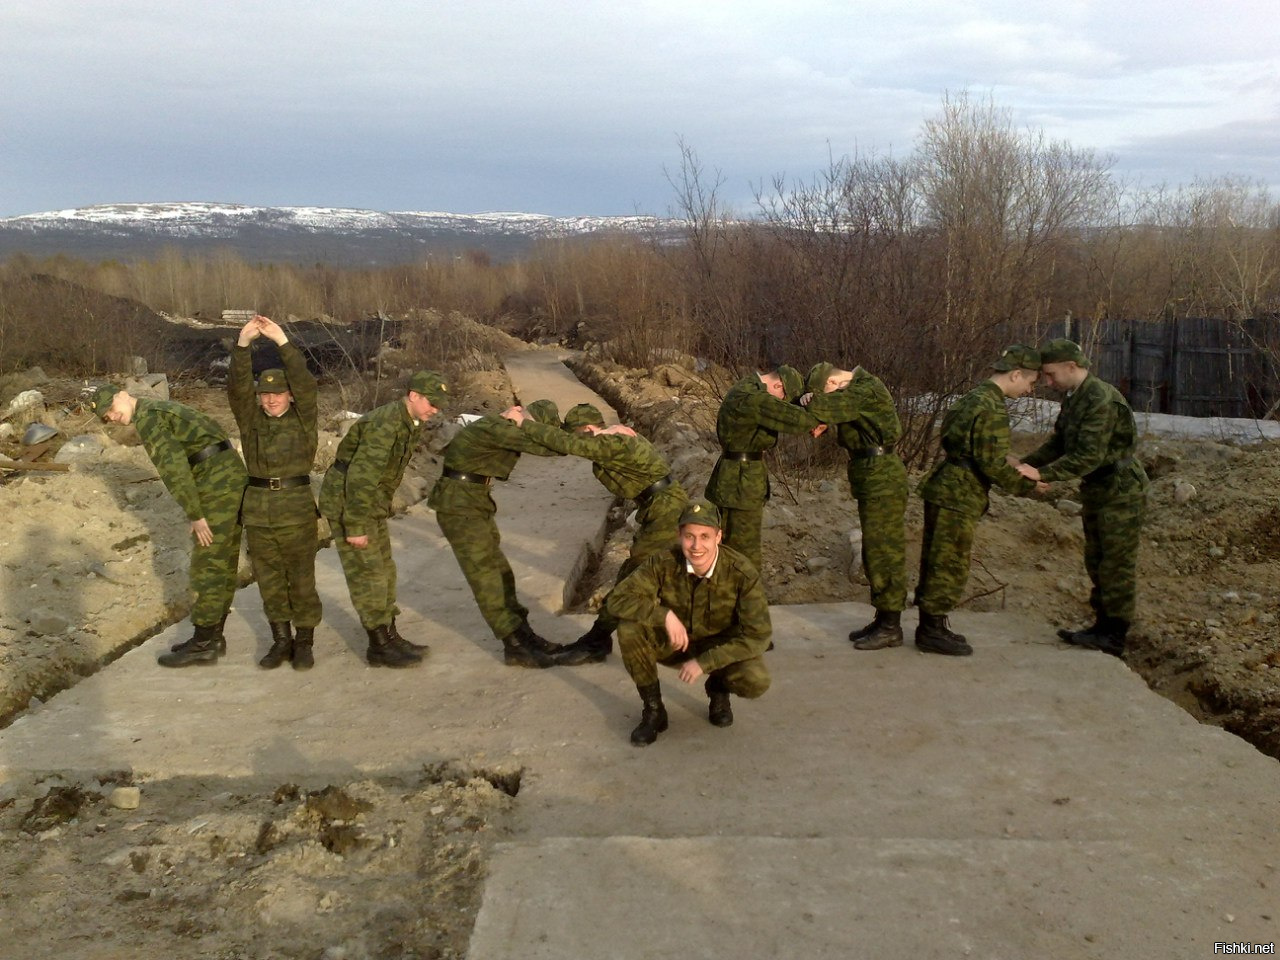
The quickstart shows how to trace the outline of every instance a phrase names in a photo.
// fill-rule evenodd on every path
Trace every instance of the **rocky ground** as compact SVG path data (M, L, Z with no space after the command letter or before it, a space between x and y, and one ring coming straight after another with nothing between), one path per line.
M500 833L517 784L491 772L442 768L395 780L323 784L135 783L129 772L102 772L96 781L0 784L0 872L24 879L21 905L0 884L0 905L26 955L126 956L167 943L178 956L367 958L463 956L481 881L485 846ZM40 390L40 405L9 414L0 433L0 455L16 459L31 451L19 441L28 421L44 422L60 431L41 456L73 463L69 472L0 471L0 723L65 687L186 613L187 523L160 483L130 428L103 427L75 408L86 384L32 372L0 380L0 414L25 390ZM1154 480L1141 558L1140 614L1126 661L1156 689L1204 720L1224 726L1280 758L1280 447L1158 440L1144 442L1141 454ZM832 441L803 438L786 442L772 464L774 496L766 511L764 579L773 604L865 599L854 509ZM996 497L978 535L967 609L1032 612L1052 627L1086 622L1088 585L1082 566L1080 525L1069 488L1044 501ZM574 365L579 375L665 450L681 483L698 494L717 455L712 424L726 371L698 371L678 359L639 371L589 357ZM495 352L524 346L478 338L456 411L492 412L513 401ZM325 384L318 471L328 465L362 385ZM630 532L619 508L613 536L579 593L582 609L599 602L625 555ZM439 453L457 425L437 423L397 497L403 506L421 499L439 471ZM171 383L172 394L233 426L220 385ZM118 920L104 937L100 918L78 925L74 919L109 901ZM913 498L907 516L909 549L918 549L922 509ZM338 906L354 896L371 904L357 929ZM41 929L52 916L66 935L42 948ZM131 810L127 788L139 787L145 803ZM1036 438L1020 434L1017 445L1029 450Z

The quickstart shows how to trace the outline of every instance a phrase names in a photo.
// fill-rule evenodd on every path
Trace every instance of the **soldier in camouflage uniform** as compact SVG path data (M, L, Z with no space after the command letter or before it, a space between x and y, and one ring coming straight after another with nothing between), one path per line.
M1009 461L1010 431L1005 399L1029 395L1039 375L1040 357L1034 348L1016 344L1005 349L992 367L993 374L958 401L943 417L941 444L945 458L938 462L919 487L925 508L919 584L914 595L921 614L914 642L923 651L949 655L968 655L973 652L965 637L950 630L947 615L960 602L969 574L970 557L976 524L989 508L989 488L994 484L1011 493L1024 495L1036 490L1035 482L1024 477Z
M721 508L724 542L745 556L760 569L762 561L761 532L764 505L770 494L769 478L763 459L764 452L775 447L780 433L805 433L817 427L818 421L802 407L792 404L804 391L802 377L794 368L782 364L773 373L755 373L737 382L724 397L717 416L717 437L723 449L706 485L706 497Z
M421 435L422 423L437 413L450 396L444 376L432 371L419 371L410 379L405 396L370 411L354 423L338 447L334 464L328 469L321 489L320 511L329 520L353 604L369 640L366 659L370 666L411 667L421 662L427 647L411 643L396 630L396 568L392 554L387 522L393 497Z
M242 509L249 554L272 635L272 645L258 665L271 670L290 660L295 670L309 669L314 663L312 650L315 626L321 621L322 608L315 581L315 558L318 545L317 508L311 491L310 474L317 445L317 385L301 352L273 320L257 315L243 326L232 352L228 374L228 399L240 430L243 454L250 474ZM262 335L276 344L283 368L264 369L254 386L252 367L252 342Z
M562 648L535 634L528 622L528 610L517 598L514 573L501 549L501 537L495 519L497 507L489 491L494 480L507 481L522 452L546 457L561 455L540 443L505 416L518 408L513 408L502 415L487 415L468 424L451 440L445 451L443 473L429 494L428 505L436 511L437 520L472 591L484 619L504 647L504 663L514 666L544 668L555 665L551 654ZM541 399L526 406L524 415L559 428L559 415L555 403Z
M171 667L215 663L227 648L222 629L235 594L241 538L240 510L247 479L246 468L221 426L209 416L176 402L133 396L115 385L100 386L91 397L91 410L104 421L134 426L162 481L184 511L196 542L191 557L189 584L196 597L191 612L193 636L157 659L162 666Z
M1084 560L1092 585L1090 601L1095 617L1094 625L1080 631L1060 630L1059 635L1069 643L1121 656L1135 608L1137 558L1148 478L1135 453L1137 437L1132 411L1120 391L1090 373L1088 361L1080 347L1070 340L1055 339L1041 347L1042 371L1049 387L1067 392L1051 437L1023 460L1025 476L1045 483L1081 478L1082 519L1085 537Z
M730 692L751 700L762 695L772 682L762 657L770 640L771 623L765 594L756 568L741 554L721 543L722 535L717 508L707 500L696 500L688 504L679 519L680 544L650 555L629 576L617 584L607 599L608 612L619 620L618 636L622 659L638 690L643 704L642 719L629 737L636 746L650 745L669 726L657 676L657 663L678 668L681 681L691 684L704 675L711 724L723 727L733 723Z
M635 500L637 528L627 560L623 563L615 582L625 579L646 557L676 543L678 519L689 499L681 486L671 475L667 461L650 442L627 427L616 426L605 430L603 417L597 408L584 402L567 411L561 429L524 417L522 426L533 438L555 452L591 459L593 474L610 493L623 500ZM555 654L560 665L574 665L604 661L612 650L612 635L619 622L603 606L589 632Z
M871 601L877 613L870 623L850 633L849 638L857 649L873 650L902 645L901 613L905 606L907 588L904 517L909 491L905 467L895 448L903 433L891 396L881 380L860 367L850 372L821 362L809 370L806 386L809 392L808 411L825 425L836 427L838 443L849 452L848 478L852 496L857 502L862 538L862 566L870 587Z

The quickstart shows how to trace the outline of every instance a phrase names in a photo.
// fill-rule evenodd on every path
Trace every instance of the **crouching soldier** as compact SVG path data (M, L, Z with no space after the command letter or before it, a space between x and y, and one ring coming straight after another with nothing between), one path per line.
M639 747L650 744L669 726L656 669L658 663L678 669L681 681L692 684L705 675L711 724L723 727L733 723L730 693L754 700L769 688L770 678L762 657L770 639L771 625L765 594L755 567L743 555L722 544L721 521L716 507L705 499L689 502L679 519L679 544L649 556L636 570L614 587L607 600L608 612L618 619L618 640L622 659L639 691L643 706L641 722L631 733L631 742Z
M315 559L318 545L317 512L309 479L317 445L317 385L301 353L276 322L259 315L245 324L232 351L228 376L229 402L241 433L243 454L250 473L242 511L251 562L271 632L273 644L258 665L269 670L291 661L295 670L309 669L314 663L312 648L315 628L323 612L315 581ZM263 371L254 385L252 369L252 342L262 335L276 344L283 367Z
M165 667L212 664L227 651L223 627L234 597L241 538L240 508L247 480L246 468L221 426L211 417L177 402L134 396L115 385L105 385L97 389L90 400L91 409L102 421L134 426L161 479L186 514L195 543L190 561L189 584L196 597L191 612L193 636L157 659Z

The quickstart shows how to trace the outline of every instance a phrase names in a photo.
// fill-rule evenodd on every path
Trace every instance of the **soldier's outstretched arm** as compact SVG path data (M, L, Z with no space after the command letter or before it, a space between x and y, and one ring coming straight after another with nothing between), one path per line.
M797 434L809 432L819 424L819 420L810 410L777 398L764 392L758 399L757 418L762 427L782 433L793 433Z
M1112 433L1118 421L1111 403L1103 402L1094 404L1082 410L1073 410L1073 416L1077 418L1072 441L1069 447L1064 443L1064 449L1061 456L1041 468L1040 474L1043 481L1052 482L1066 480L1084 476L1102 466L1107 457Z

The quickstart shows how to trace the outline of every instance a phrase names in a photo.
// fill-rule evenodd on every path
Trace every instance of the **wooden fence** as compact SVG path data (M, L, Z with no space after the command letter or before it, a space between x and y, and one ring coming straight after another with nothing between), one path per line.
M1276 416L1280 398L1280 318L1273 316L1238 322L1207 318L1182 318L1156 322L1124 320L1085 321L1071 320L1052 325L1046 336L1066 336L1082 344L1098 376L1120 388L1136 411L1182 415L1260 418Z

